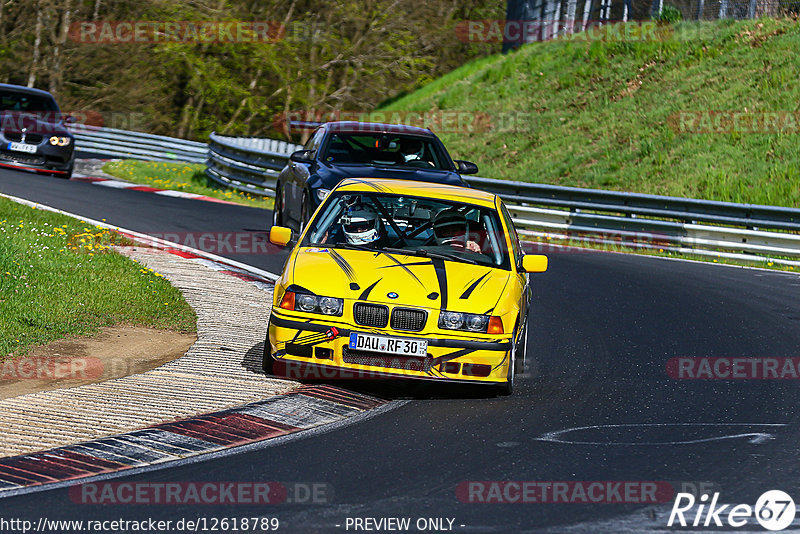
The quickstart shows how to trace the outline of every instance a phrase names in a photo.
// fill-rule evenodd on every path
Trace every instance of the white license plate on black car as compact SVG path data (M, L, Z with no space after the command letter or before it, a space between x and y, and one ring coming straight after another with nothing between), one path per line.
M14 142L9 142L7 148L9 150L28 153L37 153L37 145L32 145L24 143Z
M423 357L427 356L427 340L402 338L390 337L363 333L351 332L348 347L352 349L387 354Z

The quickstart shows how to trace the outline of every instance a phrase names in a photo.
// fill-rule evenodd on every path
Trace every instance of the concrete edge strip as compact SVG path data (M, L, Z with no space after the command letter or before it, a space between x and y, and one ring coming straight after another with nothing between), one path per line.
M262 282L273 283L277 280L279 276L264 270L214 254L131 230L99 221L76 214L10 195L0 193L0 197L2 197L23 205L69 216L89 224L114 231L128 238L149 248L155 248L190 259L209 260L215 263L226 267L231 271L249 275Z
M341 422L377 410L390 401L326 385L306 385L287 393L238 407L175 421L163 423L126 433L44 451L0 459L0 498L30 491L72 484L100 476L137 471L153 466L189 460L199 456L259 443L333 423Z
M97 177L75 173L72 175L72 180L92 183L94 185L123 189L129 189L138 191L149 192L166 196L199 200L234 205L240 205L236 203L203 195L181 191L161 189L123 181L115 180L109 178Z

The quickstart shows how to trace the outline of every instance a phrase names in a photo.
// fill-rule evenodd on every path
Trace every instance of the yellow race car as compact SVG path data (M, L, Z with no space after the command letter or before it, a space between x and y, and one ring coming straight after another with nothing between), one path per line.
M276 283L263 360L264 372L293 378L404 378L481 383L495 386L503 395L512 393L515 375L524 365L530 292L527 273L547 270L547 256L524 255L507 209L497 195L461 187L392 179L346 179L330 192L299 236ZM272 226L269 241L278 246L290 246L294 240L290 228Z

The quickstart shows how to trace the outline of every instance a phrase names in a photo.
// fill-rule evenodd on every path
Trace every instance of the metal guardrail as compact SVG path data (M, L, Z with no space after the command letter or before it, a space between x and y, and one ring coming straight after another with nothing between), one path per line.
M212 131L208 145L208 156L206 174L209 178L227 187L258 195L274 197L275 181L281 170L288 162L291 153L302 148L302 146L271 139L221 136Z
M544 239L551 239L569 244L583 243L676 251L762 261L764 257L781 256L800 258L800 209L578 188L465 176L465 181L473 187L498 194L507 204L514 220L523 235ZM292 152L303 147L278 140L222 136L212 132L208 146L207 176L223 185L263 196L274 196L275 180ZM797 261L774 259L778 263L800 265Z
M90 126L79 124L71 124L68 129L74 134L76 150L98 154L104 156L161 161L180 161L194 163L205 163L207 158L208 146L204 143L151 134L109 128Z

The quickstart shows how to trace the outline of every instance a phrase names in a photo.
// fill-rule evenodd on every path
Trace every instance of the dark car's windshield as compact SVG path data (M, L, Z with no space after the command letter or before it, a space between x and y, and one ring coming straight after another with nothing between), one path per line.
M333 193L311 223L301 246L362 249L441 258L455 261L492 266L509 270L510 266L505 238L496 210L431 198L371 193Z
M59 111L58 107L54 99L41 95L18 92L6 91L0 91L0 111L5 112L9 111L14 112L23 112L40 114L45 113L51 114Z
M447 170L452 170L449 159L431 138L406 134L360 133L346 133L338 132L332 134L320 158L324 163L353 164Z

